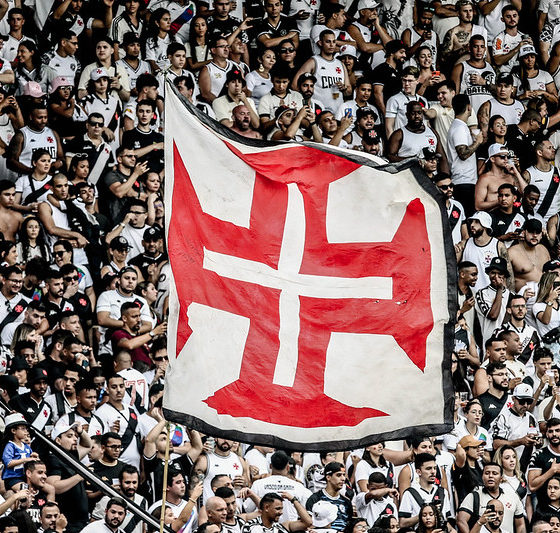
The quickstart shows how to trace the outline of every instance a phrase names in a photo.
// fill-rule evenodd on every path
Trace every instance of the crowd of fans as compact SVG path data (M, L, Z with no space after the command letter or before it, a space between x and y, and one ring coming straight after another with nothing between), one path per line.
M0 391L3 433L0 491L0 533L67 532L144 533L150 529L128 506L129 499L176 531L191 533L281 533L310 530L351 533L560 533L560 201L558 85L560 81L560 1L438 0L347 0L344 4L326 0L213 0L0 0ZM202 112L243 137L281 141L308 140L372 154L391 163L416 157L447 209L458 265L458 310L451 370L455 395L453 432L343 452L293 453L219 439L164 420L161 405L168 359L166 336L170 269L164 239L163 157L164 97L167 81ZM30 427L43 432L123 497L111 497L34 437ZM165 443L170 442L170 469L164 482Z

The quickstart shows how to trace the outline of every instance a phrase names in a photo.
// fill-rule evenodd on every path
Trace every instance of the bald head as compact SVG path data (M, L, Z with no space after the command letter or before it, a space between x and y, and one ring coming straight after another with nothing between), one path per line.
M206 509L208 517L208 521L214 524L221 524L225 522L227 515L227 505L225 501L220 497L214 496L209 498L206 502Z

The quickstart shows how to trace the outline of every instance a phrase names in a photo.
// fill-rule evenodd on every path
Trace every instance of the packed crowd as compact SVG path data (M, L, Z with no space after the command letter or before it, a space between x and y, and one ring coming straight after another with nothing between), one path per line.
M281 533L300 531L395 533L560 533L560 200L558 87L560 83L560 1L442 0L432 1L318 0L198 0L0 0L0 391L3 432L0 491L0 533L67 532L143 533L151 529L126 506L129 499L176 531L191 533ZM194 107L243 137L281 141L308 140L372 154L392 163L416 157L447 209L458 265L458 311L451 371L455 392L454 431L344 452L292 453L215 438L163 419L162 400L167 363L166 332L170 268L164 240L163 165L164 95L168 80ZM44 433L123 496L111 498L33 436L30 426ZM170 468L164 483L165 448L170 440Z

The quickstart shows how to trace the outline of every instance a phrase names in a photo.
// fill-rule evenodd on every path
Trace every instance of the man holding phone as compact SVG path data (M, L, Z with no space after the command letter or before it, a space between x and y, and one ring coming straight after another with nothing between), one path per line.
M473 527L470 531L470 533L502 533L501 527L504 516L504 505L498 499L493 499L488 502L485 511L481 517L476 521Z

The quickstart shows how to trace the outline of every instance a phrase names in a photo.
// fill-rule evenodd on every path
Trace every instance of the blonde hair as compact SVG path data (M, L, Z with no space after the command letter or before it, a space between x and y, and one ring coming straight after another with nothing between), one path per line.
M543 273L540 279L538 287L538 293L536 299L536 303L544 302L550 293L553 286L553 282L556 280L558 274L555 271Z
M505 451L511 450L515 454L516 460L516 464L514 470L514 475L519 481L523 481L521 474L519 458L515 448L509 445L504 445L497 449L494 455L493 460L502 467L502 471L504 470L502 458Z

